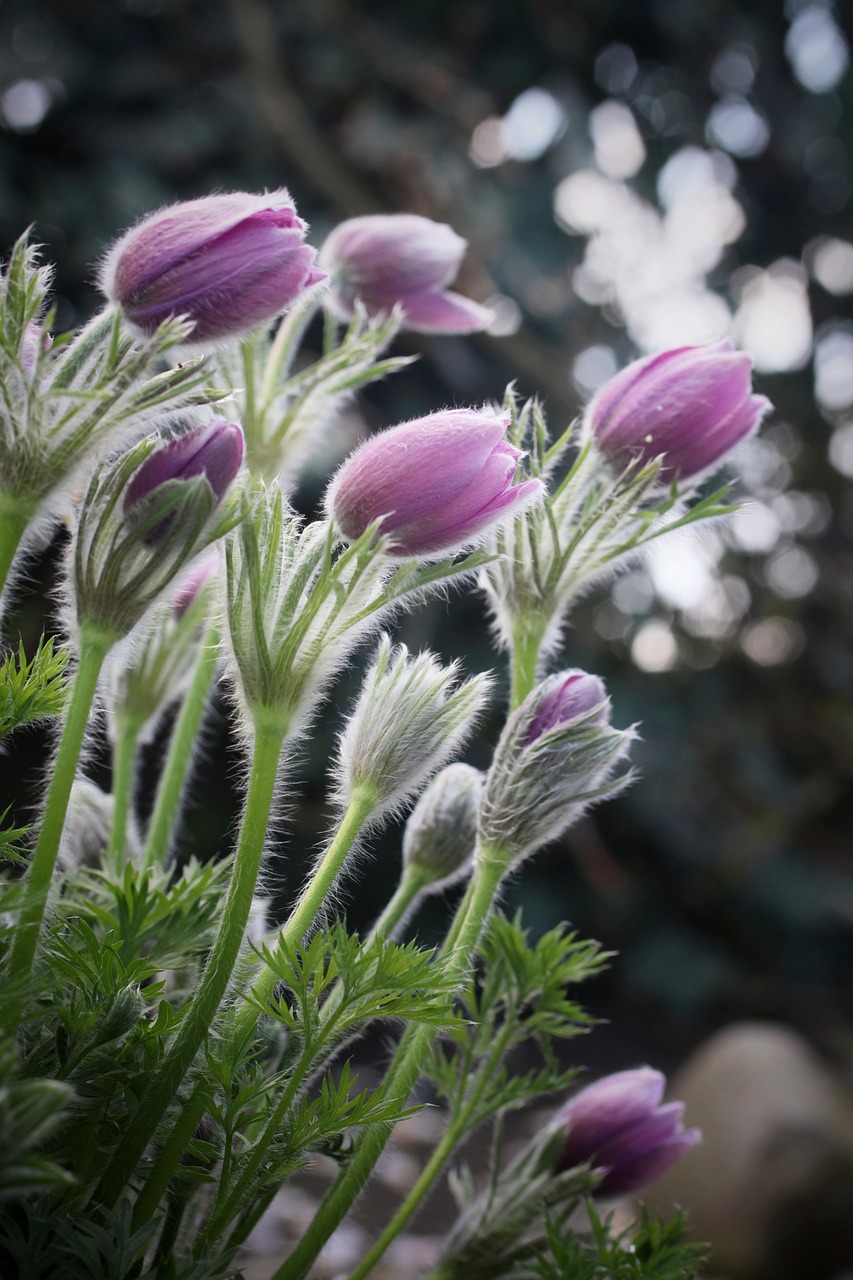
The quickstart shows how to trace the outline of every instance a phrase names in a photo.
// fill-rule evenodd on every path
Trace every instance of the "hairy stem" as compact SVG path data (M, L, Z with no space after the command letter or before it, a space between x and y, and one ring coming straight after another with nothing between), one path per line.
M185 784L205 707L217 666L219 634L217 624L211 623L203 637L193 677L185 695L174 727L164 768L159 782L154 809L149 826L142 866L148 867L165 862L173 835Z
M350 1209L369 1177L390 1136L393 1125L377 1124L366 1131L356 1140L348 1163L335 1180L299 1244L275 1272L271 1280L303 1280L325 1243ZM454 945L443 944L441 956L449 960L460 984L470 967L484 926L509 860L502 851L481 847L471 889L464 898L451 929ZM384 1089L402 1099L407 1097L417 1081L423 1065L435 1042L435 1030L427 1026L409 1028L400 1042L385 1078Z
M103 1176L97 1194L104 1204L113 1205L132 1175L156 1127L181 1084L214 1019L227 988L243 939L260 867L285 731L281 724L257 724L246 805L232 875L219 929L195 994L185 1010L178 1033L159 1066L120 1145Z
M5 494L0 493L0 592L1 594L8 578L16 553L33 513L29 508Z
M138 717L124 715L120 717L116 726L116 738L113 751L113 778L112 791L114 804L112 824L106 858L108 863L119 873L122 869L126 856L128 825L132 810L135 775L134 768L138 737L142 726Z
M538 614L521 614L514 617L512 626L510 707L514 710L532 690L536 682L540 651L546 627L545 621Z
M303 890L297 903L279 934L276 947L293 945L300 942L319 915L327 896L363 826L376 804L375 789L365 784L355 790L335 835ZM278 981L275 969L266 965L251 986L251 999L247 999L237 1018L237 1034L244 1033L258 1020L259 1012L256 1002L263 1004L271 997Z
M18 980L26 977L31 970L58 852L69 798L74 779L97 683L105 657L114 640L112 636L96 628L84 626L81 633L79 661L66 710L58 751L54 762L36 847L31 862L20 916L10 954L9 971Z

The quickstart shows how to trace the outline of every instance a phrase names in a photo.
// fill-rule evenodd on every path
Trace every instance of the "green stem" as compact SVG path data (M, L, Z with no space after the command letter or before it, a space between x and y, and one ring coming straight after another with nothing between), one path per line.
M355 789L336 833L310 879L304 887L298 902L279 934L274 951L300 942L319 915L325 900L367 818L376 806L376 791L368 784L363 784ZM238 1015L236 1029L238 1035L246 1033L259 1017L257 1003L264 1004L271 998L279 979L273 967L266 965L251 986L251 999L247 998Z
M406 867L395 892L375 922L366 940L366 946L379 937L390 937L405 918L413 905L422 893L428 882L415 866Z
M0 494L0 592L1 594L8 578L18 547L32 517L33 513L29 506L16 501L8 495Z
M231 879L219 929L198 986L185 1011L175 1039L162 1060L99 1185L97 1195L104 1204L113 1205L129 1181L156 1128L184 1078L209 1029L224 996L241 947L259 872L285 731L280 723L256 724L255 743L245 811Z
M476 1073L475 1084L459 1110L455 1120L451 1122L416 1182L379 1238L349 1276L347 1280L363 1280L373 1268L419 1208L456 1146L475 1125L478 1108L484 1090L491 1082L508 1049L512 1034L511 1023L495 1039L485 1064Z
M203 637L193 677L185 695L172 735L165 766L159 782L155 804L149 827L143 861L146 868L165 861L179 810L185 781L197 740L198 732L217 666L219 634L217 624L211 624Z
M199 1080L196 1084L140 1193L133 1210L132 1227L135 1231L151 1218L167 1189L174 1170L185 1155L189 1143L209 1103L209 1093L204 1081Z
M114 805L110 837L106 857L108 863L120 874L126 858L128 823L132 810L135 775L134 768L138 738L142 723L137 716L120 716L116 728L116 739L113 752L113 781L112 790Z
M539 655L546 628L546 621L537 614L527 613L513 618L512 635L511 686L510 701L511 710L517 708L532 690L536 682Z
M31 970L59 848L66 812L98 679L106 655L114 640L112 636L95 628L85 627L81 630L79 661L66 711L59 747L53 767L38 839L29 870L21 911L10 954L9 971L18 980L24 979Z
M389 1138L393 1125L377 1124L364 1132L356 1141L351 1157L334 1182L299 1244L275 1272L270 1280L303 1280L325 1243L346 1215L368 1179ZM450 933L455 940L452 946L445 941L441 953L459 984L466 976L500 883L510 860L500 851L482 846L469 892L460 905ZM383 1088L388 1095L403 1099L408 1097L435 1042L435 1029L428 1026L410 1027L400 1042L385 1078Z

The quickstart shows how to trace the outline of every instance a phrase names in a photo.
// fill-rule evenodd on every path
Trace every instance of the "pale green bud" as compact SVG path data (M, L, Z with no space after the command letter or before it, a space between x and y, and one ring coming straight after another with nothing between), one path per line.
M458 664L442 667L428 651L411 657L404 645L393 647L388 636L383 636L373 665L368 672L358 701L342 735L339 750L339 798L345 806L356 788L366 786L374 791L379 810L394 808L415 792L451 756L458 751L483 706L491 683L488 676L478 675L459 684Z
M416 870L420 880L436 891L465 876L471 869L477 833L479 808L484 779L481 771L469 765L457 762L446 766L429 784L408 819L403 835L403 860L405 868Z

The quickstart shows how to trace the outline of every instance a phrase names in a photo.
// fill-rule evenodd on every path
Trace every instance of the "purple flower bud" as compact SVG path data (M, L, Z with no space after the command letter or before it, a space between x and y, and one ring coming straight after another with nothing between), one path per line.
M508 418L483 410L460 409L441 412L389 429L361 446L340 468L327 492L327 505L346 538L357 540L374 521L381 520L381 533L392 535L391 553L401 556L432 555L456 550L508 516L514 516L538 497L544 488L539 480L512 483L522 453L503 439Z
M578 669L574 669L549 678L542 684L542 696L535 714L528 727L523 744L526 748L548 732L595 712L591 717L591 722L599 725L608 725L610 716L610 705L603 682L597 677Z
M212 547L195 561L172 596L171 605L173 615L177 620L184 616L202 590L218 571L219 565L219 554Z
M263 195L236 193L216 195L167 207L140 222L113 245L100 272L100 286L108 298L122 307L129 322L145 333L151 333L170 316L187 315L193 322L192 342L229 338L276 316L292 304L304 290L324 279L326 274L314 267L315 250L304 243L305 228L285 190Z
M700 1129L683 1129L683 1103L661 1104L666 1082L663 1074L648 1067L611 1074L583 1089L560 1110L557 1117L565 1125L566 1139L557 1170L565 1170L587 1163L603 1173L595 1193L600 1196L623 1195L648 1185L702 1139Z
M124 510L130 511L167 481L188 480L196 476L203 475L212 489L216 502L221 499L239 470L243 457L244 445L242 429L238 426L218 419L190 430L184 435L165 444L151 453L133 475L125 493Z
M321 250L319 259L332 278L332 289L327 299L333 311L345 321L352 318L357 300L363 304L369 315L387 314L397 305L401 306L406 329L426 333L468 333L483 330L491 322L491 311L445 288L455 278L467 245L449 226L414 214L366 215L343 222L331 233Z
M663 454L662 480L694 480L717 465L741 441L755 431L771 404L765 397L751 394L751 361L746 354L736 351L730 341L724 340L713 344L672 349L634 361L604 385L593 398L585 413L585 429L604 456L622 468L636 459L645 464Z

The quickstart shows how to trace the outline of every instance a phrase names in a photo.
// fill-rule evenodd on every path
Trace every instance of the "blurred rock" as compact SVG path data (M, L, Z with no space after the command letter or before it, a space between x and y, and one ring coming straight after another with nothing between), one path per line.
M698 1050L671 1083L670 1095L685 1102L685 1122L702 1128L705 1139L642 1197L650 1210L669 1216L674 1202L687 1212L693 1238L711 1242L709 1273L735 1280L830 1280L853 1266L853 1096L797 1034L772 1024L743 1023L715 1035Z

